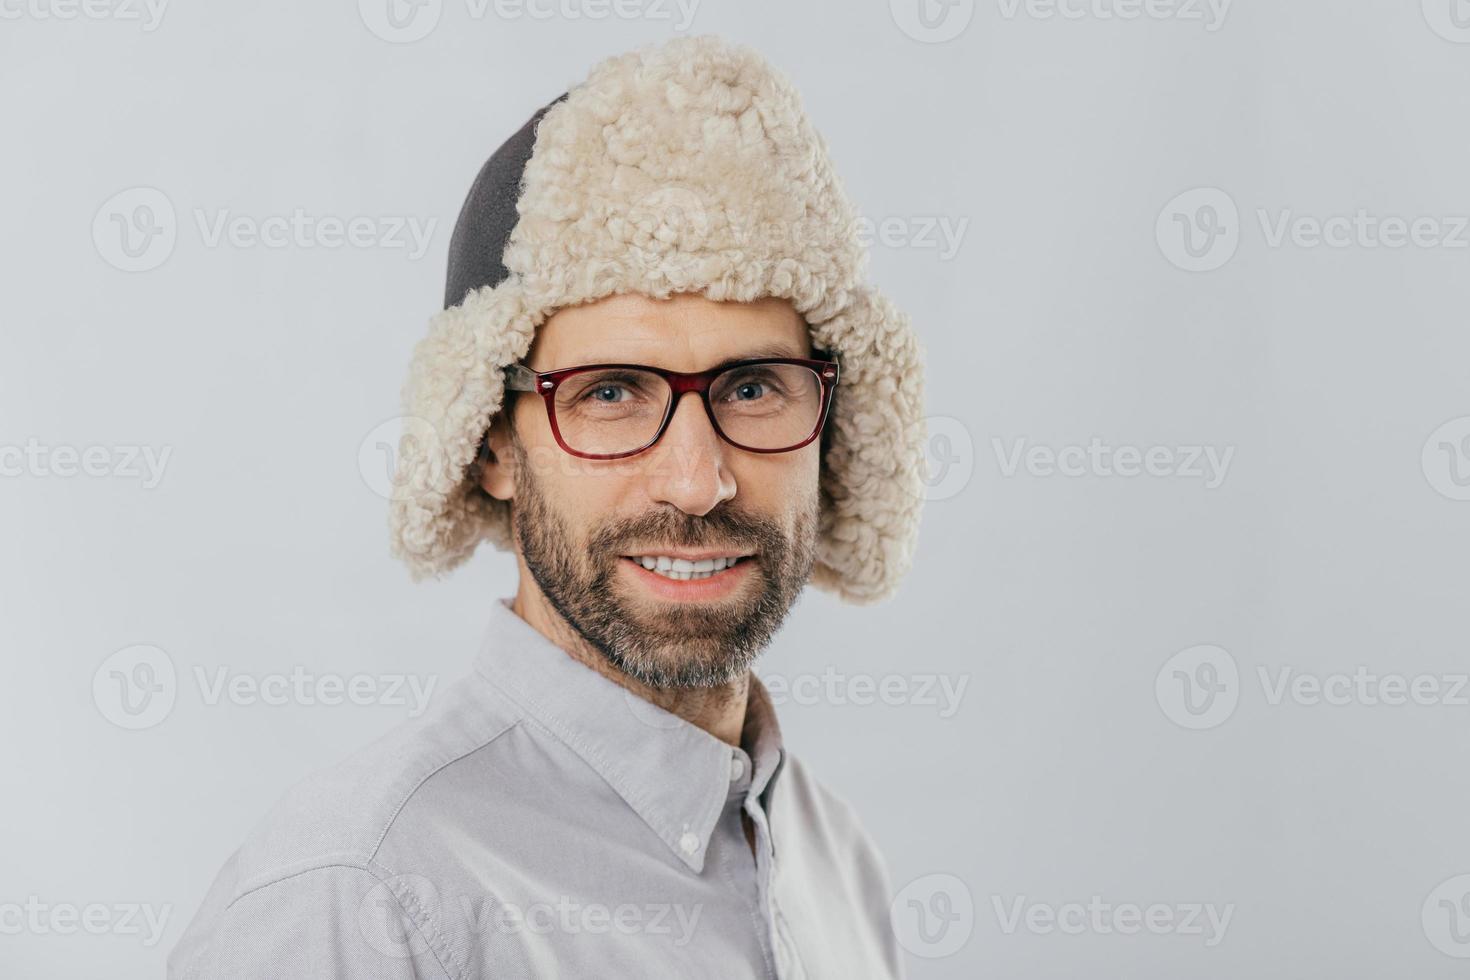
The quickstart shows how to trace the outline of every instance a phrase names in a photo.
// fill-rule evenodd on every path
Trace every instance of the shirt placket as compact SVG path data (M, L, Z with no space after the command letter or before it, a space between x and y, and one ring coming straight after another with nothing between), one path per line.
M806 980L807 976L795 949L784 917L775 902L771 885L774 871L774 854L768 817L757 796L749 793L752 771L751 761L744 751L733 748L731 758L730 815L736 823L740 847L732 857L731 873L744 894L753 895L760 926L758 939L776 980ZM755 842L753 861L740 824L741 810L750 818L754 832Z

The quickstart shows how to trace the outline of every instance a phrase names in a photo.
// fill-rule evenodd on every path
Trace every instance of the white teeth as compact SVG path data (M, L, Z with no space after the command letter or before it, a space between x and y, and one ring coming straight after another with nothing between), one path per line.
M632 558L646 569L676 580L684 580L705 578L734 565L740 560L736 557L722 557L692 561L664 556L637 556Z

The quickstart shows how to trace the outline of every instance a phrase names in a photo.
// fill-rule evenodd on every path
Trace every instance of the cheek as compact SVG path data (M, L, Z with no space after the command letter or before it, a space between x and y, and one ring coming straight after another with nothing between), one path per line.
M541 455L541 467L536 471L539 491L547 507L555 511L571 536L584 543L613 522L639 516L641 502L645 511L648 493L644 472L630 459L626 462L584 460L561 451L558 447L551 446Z
M536 478L543 496L571 527L580 531L597 522L598 518L612 512L618 501L626 497L626 481L605 470L598 470L593 463L573 457L554 447L550 447L542 454Z
M820 473L819 448L814 444L792 453L763 455L746 453L743 458L731 464L737 486L736 505L765 514L793 514L801 512L818 492Z

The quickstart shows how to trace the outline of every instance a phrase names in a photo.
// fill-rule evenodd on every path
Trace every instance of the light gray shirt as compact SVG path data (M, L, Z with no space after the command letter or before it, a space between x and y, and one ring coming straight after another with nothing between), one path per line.
M553 645L500 600L491 604L493 616L473 673L445 691L429 710L347 761L294 787L227 862L168 963L172 980L447 978L856 978L900 976L899 955L888 917L889 889L881 859L847 805L826 791L784 747L768 695L753 676L742 741L737 749L623 689ZM754 826L754 854L743 833L742 810Z

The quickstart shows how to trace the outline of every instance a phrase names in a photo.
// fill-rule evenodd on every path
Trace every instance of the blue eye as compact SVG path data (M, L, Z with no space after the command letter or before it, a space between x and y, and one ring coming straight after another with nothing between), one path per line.
M606 392L623 391L627 391L623 386L617 385L604 384L596 387L589 393L588 397L596 401L613 402L615 399L597 397Z

